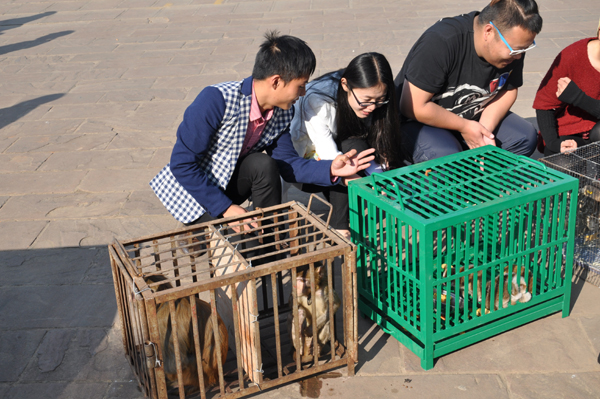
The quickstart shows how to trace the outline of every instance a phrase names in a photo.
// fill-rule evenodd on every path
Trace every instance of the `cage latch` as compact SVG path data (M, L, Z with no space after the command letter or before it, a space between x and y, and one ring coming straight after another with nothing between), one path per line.
M150 341L146 341L144 344L144 351L146 358L146 365L148 369L153 369L156 367L161 367L161 362L157 357L157 352L154 343Z
M151 288L150 287L146 287L143 289L138 291L135 286L135 282L133 280L132 283L132 291L133 299L142 299L137 297L139 296L137 295L141 295L142 292L149 290L151 290Z
M264 374L263 366L262 362L260 368L261 369L255 369L254 371L258 373ZM261 391L261 387L260 387L259 383L255 382L253 383L258 387L259 391Z

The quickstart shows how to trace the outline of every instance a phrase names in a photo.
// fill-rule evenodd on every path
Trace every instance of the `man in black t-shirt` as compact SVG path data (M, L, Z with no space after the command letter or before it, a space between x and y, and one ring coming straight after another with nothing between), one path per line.
M474 12L440 20L425 32L411 49L395 82L400 96L400 110L406 121L403 126L404 142L415 163L489 144L498 146L517 154L529 156L534 152L537 141L537 133L530 123L509 111L516 99L518 89L522 84L524 53L535 46L535 37L541 30L542 22L535 0L494 0L480 12Z

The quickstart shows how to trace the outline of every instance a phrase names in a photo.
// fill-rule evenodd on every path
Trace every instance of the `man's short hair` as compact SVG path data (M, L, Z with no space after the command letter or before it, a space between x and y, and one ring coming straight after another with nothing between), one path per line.
M502 31L508 30L516 26L520 27L534 33L539 34L542 28L542 19L539 13L537 4L535 0L492 0L489 5L484 8L479 15L479 23L483 25L487 24L491 21Z
M314 71L316 67L316 58L313 52L307 44L302 40L296 37L287 35L279 36L279 32L275 31L270 31L265 34L265 40L261 45L256 57L252 75L254 79L262 80L274 75L279 75L286 83L298 78L308 78Z

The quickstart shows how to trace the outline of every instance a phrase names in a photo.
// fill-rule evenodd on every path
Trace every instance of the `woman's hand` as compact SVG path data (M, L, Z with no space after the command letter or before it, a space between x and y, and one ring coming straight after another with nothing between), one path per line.
M557 91L556 94L557 98L559 97L566 88L571 81L571 79L567 77L563 77L563 78L558 79Z
M348 177L353 175L360 171L366 169L371 165L368 163L374 159L373 153L376 149L370 148L358 154L354 149L344 154L339 155L332 161L330 172L332 177Z
M572 151L576 149L577 148L577 144L576 141L572 140L566 140L561 142L561 147L560 149L561 153Z

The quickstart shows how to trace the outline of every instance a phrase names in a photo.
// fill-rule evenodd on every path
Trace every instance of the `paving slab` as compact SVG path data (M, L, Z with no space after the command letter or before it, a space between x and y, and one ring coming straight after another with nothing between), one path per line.
M518 399L536 398L553 399L566 398L573 399L598 398L600 391L600 373L596 372L588 373L567 373L545 374L510 374L505 377L513 398Z
M38 383L22 384L17 384L6 390L4 398L9 399L34 398L40 398L45 397L49 398L64 399L81 398L98 399L107 398L106 393L110 386L110 382L94 383L79 383L52 382L42 384Z
M16 154L0 154L0 173L5 172L10 172L35 171L47 160L50 155L49 153L18 153Z
M162 215L155 216L116 218L81 219L50 221L46 227L29 247L33 248L73 247L108 244L115 239L131 239L174 229L178 223L171 215Z
M0 331L0 382L16 382L21 374L28 364L31 358L40 344L47 330L39 329L34 330L14 331ZM0 393L2 392L0 387Z
M0 251L8 251L16 249L20 249L29 248L34 241L47 225L49 221L43 220L37 221L0 221Z
M16 286L73 285L84 283L112 283L112 277L110 269L107 265L108 253L106 246L100 247L74 248L54 248L32 251L3 251L0 255L0 273L4 278L0 286Z
M116 306L113 284L81 284L77 285L15 286L3 286L3 292L0 298L0 312L4 325L9 326L15 330L23 330L45 328L65 328L110 326L115 316Z

